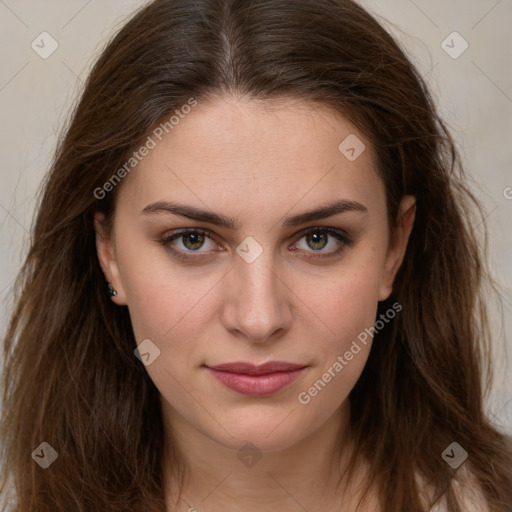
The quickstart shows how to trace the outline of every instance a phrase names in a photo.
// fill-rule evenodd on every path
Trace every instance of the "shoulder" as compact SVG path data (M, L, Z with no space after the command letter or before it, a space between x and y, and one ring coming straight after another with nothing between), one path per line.
M459 504L461 509L465 512L491 512L481 488L473 474L469 470L467 464L463 464L457 471L452 481L452 489ZM417 475L417 479L422 495L421 497L425 505L432 502L433 498L433 494L432 489L425 485L423 478ZM429 512L448 512L446 497L442 496L429 510Z

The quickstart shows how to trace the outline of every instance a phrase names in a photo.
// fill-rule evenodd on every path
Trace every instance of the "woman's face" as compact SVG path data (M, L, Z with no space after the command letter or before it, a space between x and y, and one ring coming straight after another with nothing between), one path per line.
M165 418L236 450L249 441L265 452L293 446L321 427L342 406L364 368L372 341L366 330L374 326L378 302L389 297L394 276L400 264L414 216L411 196L402 201L403 220L394 238L388 238L385 189L376 172L371 148L364 135L339 114L302 101L268 101L264 104L223 97L195 107L157 143L120 185L111 239L98 237L98 253L105 275L117 291L115 303L128 306L134 333L150 376L161 394ZM257 366L270 362L280 362L259 372L242 365L214 371L211 367L242 362Z

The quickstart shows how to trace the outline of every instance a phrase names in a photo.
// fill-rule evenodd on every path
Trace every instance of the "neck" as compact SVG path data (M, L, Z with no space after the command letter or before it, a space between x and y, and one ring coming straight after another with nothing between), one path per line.
M185 511L231 512L242 509L247 512L269 510L278 507L281 511L320 510L348 510L347 493L339 494L338 483L343 481L342 476L352 449L349 427L350 404L348 400L319 428L298 443L284 450L262 453L231 449L217 443L194 428L175 411L163 406L164 422L167 434L164 467L164 476L169 502L174 506L168 510ZM184 470L183 493L178 503L170 495L171 483L177 481L172 475L170 446L174 446L173 453L181 452L181 464ZM173 494L176 495L176 484L172 483Z

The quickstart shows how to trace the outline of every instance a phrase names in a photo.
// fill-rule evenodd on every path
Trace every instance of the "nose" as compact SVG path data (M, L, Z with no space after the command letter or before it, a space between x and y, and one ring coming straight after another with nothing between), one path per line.
M286 277L281 267L277 268L272 259L271 255L267 256L270 251L265 251L253 262L249 263L240 258L236 259L232 270L226 277L224 284L224 305L222 313L222 321L226 329L230 332L253 343L261 344L271 342L290 328L293 319L292 300L293 293L286 282Z

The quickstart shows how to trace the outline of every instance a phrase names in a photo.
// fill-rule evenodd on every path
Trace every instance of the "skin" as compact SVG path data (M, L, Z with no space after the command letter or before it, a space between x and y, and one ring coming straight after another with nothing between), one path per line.
M137 343L149 338L161 353L146 369L160 392L168 446L172 440L183 454L186 470L185 498L177 510L232 511L280 510L353 510L364 475L363 469L345 493L335 493L335 485L350 449L348 396L364 368L371 345L371 339L325 387L304 406L298 400L298 394L309 389L348 349L361 332L375 324L378 302L389 297L414 221L414 197L402 198L398 227L391 238L388 231L384 185L376 173L372 148L364 135L339 114L304 100L270 100L263 103L228 96L200 103L164 138L119 186L112 232L102 230L100 213L96 215L97 252L104 275L117 291L114 303L128 306ZM272 359L308 365L296 382L268 397L249 397L227 388L213 377L205 366L244 360L258 364ZM159 211L142 214L144 207L158 201L174 201L231 217L240 224L236 230ZM350 211L295 226L282 227L284 218L341 200L362 203L368 212ZM201 258L188 263L172 255L158 240L181 228L201 228L211 231L213 239L178 238L169 244L178 251ZM337 147L349 134L355 134L367 147L355 161L349 161ZM302 234L307 227L344 229L353 243L346 245L329 234L314 240ZM264 251L249 264L235 250L248 237L253 237ZM250 441L262 455L257 463L247 468L236 455ZM167 462L165 474L170 504L171 476ZM374 501L367 510L378 510Z

